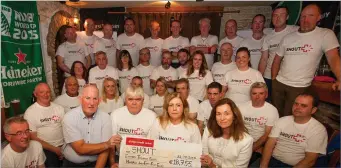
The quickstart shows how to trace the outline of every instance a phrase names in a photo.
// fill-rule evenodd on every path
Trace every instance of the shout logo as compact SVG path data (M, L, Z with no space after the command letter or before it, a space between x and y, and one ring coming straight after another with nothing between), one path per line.
M53 121L59 121L60 119L60 117L55 115L53 115L52 118Z
M293 136L293 139L297 142L303 142L307 139L306 138L305 136L300 134L295 134L297 135Z
M86 46L90 48L93 48L93 44L89 44L85 43Z
M122 44L122 47L127 48L133 48L137 45L134 43L130 43L132 44Z
M17 58L18 60L17 59L17 64L22 63L26 64L26 59L25 59L27 55L28 54L22 53L22 52L20 48L18 48L19 52L14 54Z
M144 131L142 128L130 129L125 128L121 128L120 127L119 132L126 134L137 135L143 135Z
M77 52L82 55L84 55L84 51L81 49L80 48Z
M301 47L297 47L287 48L286 51L291 52L301 52L299 51L306 52L310 52L313 48L310 44L306 44Z
M233 79L230 81L234 83L245 84L250 84L253 82L249 79L241 80Z
M53 115L52 117L40 119L40 121L41 123L46 122L52 121L57 122L61 121L60 120L60 117L56 115Z
M170 137L166 137L159 135L159 140L174 141L181 141L186 142L184 138L180 137L174 138Z
M257 119L258 124L260 125L264 125L266 123L267 119L263 117L261 117Z
M168 81L172 81L172 77L170 76L164 76L165 80Z
M174 140L177 141L184 141L184 138L180 137L178 137Z
M159 47L157 46L153 46L155 47L147 47L150 51L154 51L155 52L159 51Z

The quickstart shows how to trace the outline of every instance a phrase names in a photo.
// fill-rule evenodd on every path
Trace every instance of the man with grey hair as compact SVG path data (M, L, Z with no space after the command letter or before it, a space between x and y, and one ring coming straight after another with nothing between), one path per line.
M201 50L205 54L205 58L207 62L208 67L210 70L214 62L214 54L217 50L218 46L218 37L214 35L209 34L209 32L211 27L210 22L212 21L208 18L203 18L199 20L199 23L200 35L192 37L191 42L190 52L192 53L197 50Z
M53 102L64 107L64 111L67 112L79 106L80 104L78 99L79 91L78 93L79 86L78 81L75 76L71 76L67 78L66 77L65 83L66 93L63 94L57 97Z
M148 109L143 107L144 95L143 89L140 87L135 87L129 86L126 91L126 96L125 98L126 106L120 108L111 113L112 129L113 136L119 135L120 136L126 135L140 137L146 137L154 122L156 118L156 114L152 111ZM117 160L114 157L114 155L116 150L113 150L110 155L110 162L112 166ZM115 149L119 149L119 145L117 145Z
M253 149L253 153L251 159L249 163L251 164L259 158L261 157L262 148L266 141L271 130L275 123L279 118L278 111L274 106L269 103L265 101L268 95L268 88L264 82L256 82L251 85L250 93L251 101L238 105L239 109L242 114L245 125L248 130L250 135L254 138Z
M136 76L132 78L130 85L131 87L135 88L139 87L144 88L143 85L143 81L142 77L138 76ZM150 103L150 98L145 92L144 94L143 107L146 108L148 108ZM124 92L121 96L121 98L125 101L126 92ZM126 105L126 102L125 103Z
M152 65L156 67L161 65L161 56L163 41L164 41L163 39L159 37L160 28L160 24L156 21L152 21L150 27L151 37L145 39L145 47L149 49L150 51L151 56L150 61L151 65Z
M44 163L46 159L42 146L39 142L30 139L30 131L29 126L26 120L21 117L17 116L13 117L7 119L4 124L3 128L6 138L9 143L2 151L1 166L3 168L19 168L29 167L46 168Z

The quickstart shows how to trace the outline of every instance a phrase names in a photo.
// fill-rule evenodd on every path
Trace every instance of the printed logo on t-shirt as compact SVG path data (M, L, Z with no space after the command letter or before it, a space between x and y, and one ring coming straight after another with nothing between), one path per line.
M143 135L144 133L143 129L141 128L132 129L126 128L120 128L119 131L120 134L124 134L137 135Z
M221 77L219 78L224 77L224 74L215 74L212 76L217 77Z
M26 165L25 168L35 168L37 165L37 160L32 160L29 165Z
M261 52L261 49L249 49L249 51L250 53Z
M57 122L60 121L60 117L56 115L53 115L52 117L41 119L40 120L41 123L46 122L53 121Z
M122 44L122 47L125 49L129 49L130 48L131 49L135 47L137 45L134 43L130 43L132 44Z
M205 78L201 75L198 77L188 77L188 80L197 80L195 79L199 80L203 80Z
M132 76L130 75L126 76L120 76L119 79L126 79L131 80L132 78Z
M143 80L148 79L150 79L150 75L148 76L140 76Z
M286 51L289 52L301 52L299 51L305 52L309 52L314 49L312 47L310 44L306 44L301 47L296 47L286 48Z
M238 84L250 84L253 82L249 79L239 80L235 79L231 79L231 83Z
M172 81L172 76L163 76L163 78L167 81ZM161 75L160 77L162 77Z
M166 137L159 135L159 140L175 141L187 142L184 140L184 138L180 137L174 138Z
M207 45L205 44L197 44L197 47L207 47Z
M153 46L155 47L147 47L151 52L155 52L159 51L159 47L157 46Z
M84 55L84 51L81 49L77 50L79 51L68 51L69 53L74 54L78 53L82 55Z
M263 117L257 117L259 118L253 117L245 117L244 115L244 120L250 122L258 123L258 125L265 125L266 121L267 123L267 118Z
M106 76L100 77L95 77L95 80L102 80L109 77L107 74Z
M294 135L283 132L282 133L281 131L280 136L282 136L286 138L291 139L298 143L305 142L306 138L304 135L298 134Z
M89 44L85 43L86 46L90 48L93 48L93 44Z
M273 44L269 46L270 49L275 48L276 48L280 45L278 44Z
M181 45L179 45L175 47L170 47L169 50L172 51L178 51L183 48L185 48Z

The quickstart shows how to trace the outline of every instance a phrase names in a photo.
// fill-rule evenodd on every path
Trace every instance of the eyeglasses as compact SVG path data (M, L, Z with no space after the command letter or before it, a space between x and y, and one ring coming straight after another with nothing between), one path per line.
M14 134L5 133L8 135L19 136L23 136L25 133L25 135L29 135L32 130L29 129L27 130L23 132L24 131L19 131Z

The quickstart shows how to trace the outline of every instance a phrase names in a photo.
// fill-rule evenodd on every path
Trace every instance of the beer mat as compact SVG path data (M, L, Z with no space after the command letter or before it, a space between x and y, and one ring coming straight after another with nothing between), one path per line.
M327 76L316 76L316 78L315 76L313 80L315 81L322 82L329 82L330 83L335 82L335 79L331 77Z

